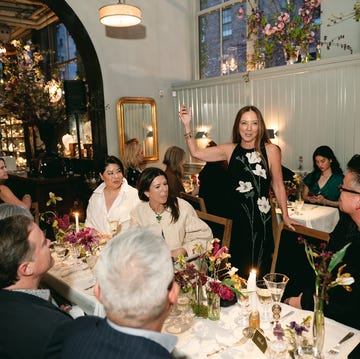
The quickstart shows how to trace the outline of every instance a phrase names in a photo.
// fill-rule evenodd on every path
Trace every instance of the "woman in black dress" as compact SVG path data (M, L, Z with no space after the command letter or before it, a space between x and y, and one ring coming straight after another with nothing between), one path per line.
M203 161L218 161L227 160L229 164L228 170L230 181L229 200L227 201L233 221L233 231L230 249L232 264L239 269L239 275L246 277L252 268L256 269L259 277L269 272L270 268L273 245L269 191L271 185L283 214L284 224L293 229L292 224L299 224L289 218L286 204L287 198L283 182L281 167L281 155L277 146L271 143L261 112L254 106L245 106L238 112L233 126L232 137L232 142L202 149L198 147L191 131L191 124L192 111L183 105L179 111L179 115L184 125L185 131L185 138L191 155Z

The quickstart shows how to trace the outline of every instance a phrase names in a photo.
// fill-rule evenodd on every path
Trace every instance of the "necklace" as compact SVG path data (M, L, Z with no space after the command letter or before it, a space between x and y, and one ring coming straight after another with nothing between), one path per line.
M151 208L155 215L155 217L158 223L160 223L161 219L162 219L162 215L160 215L164 212L160 212L160 213L155 211L150 205L149 203L150 208Z

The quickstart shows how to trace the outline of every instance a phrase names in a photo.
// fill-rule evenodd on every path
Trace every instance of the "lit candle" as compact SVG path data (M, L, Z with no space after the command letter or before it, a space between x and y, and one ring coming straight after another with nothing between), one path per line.
M77 212L74 213L75 219L75 232L78 233L80 229L79 226L79 213Z
M253 268L250 272L247 283L247 290L252 292L249 296L250 306L252 311L254 311L257 309L256 292L256 270L254 269Z

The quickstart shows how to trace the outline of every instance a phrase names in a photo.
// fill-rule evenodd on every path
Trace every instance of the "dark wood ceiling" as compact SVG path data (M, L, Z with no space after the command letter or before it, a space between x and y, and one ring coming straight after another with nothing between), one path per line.
M24 0L0 0L0 41L8 42L14 39L17 39L25 37L33 30L39 30L48 25L58 20L57 16L45 4L40 1Z

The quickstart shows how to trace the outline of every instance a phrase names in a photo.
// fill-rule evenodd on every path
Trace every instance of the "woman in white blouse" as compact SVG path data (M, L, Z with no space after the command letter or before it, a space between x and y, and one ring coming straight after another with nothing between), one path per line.
M85 225L94 229L101 233L108 234L114 234L128 228L130 224L130 210L141 202L138 197L138 193L136 189L128 185L127 181L124 177L124 169L120 160L114 156L107 156L101 163L99 170L100 178L104 181L94 191L89 201L86 218Z
M187 202L179 198L170 196L167 179L165 172L158 168L150 167L144 170L139 178L138 187L138 194L142 202L132 210L131 215L132 223L138 226L149 228L162 235L167 243L171 252L172 257L176 258L180 254L187 256L191 256L197 253L196 248L197 244L201 245L203 249L206 249L207 243L212 237L212 231L206 223L199 219L193 207Z

